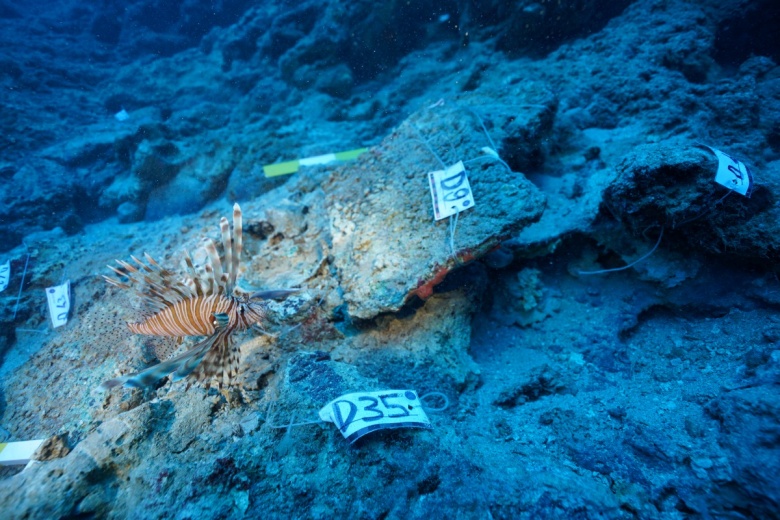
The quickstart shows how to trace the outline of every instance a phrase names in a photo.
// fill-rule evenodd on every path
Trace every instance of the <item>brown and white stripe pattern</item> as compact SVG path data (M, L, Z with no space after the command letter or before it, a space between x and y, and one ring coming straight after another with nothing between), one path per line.
M142 321L127 324L132 333L181 338L189 336L208 336L185 352L133 375L110 380L100 386L105 389L120 385L135 387L150 386L171 373L174 381L188 377L208 386L214 378L219 387L230 386L238 371L239 361L239 350L232 338L233 333L263 322L266 315L265 303L259 295L279 292L257 293L249 298L234 295L243 245L241 208L235 203L233 210L233 225L232 234L227 218L220 219L220 230L222 241L222 256L213 241L207 238L202 242L208 258L203 275L197 271L189 253L184 254L189 276L182 280L171 271L163 268L148 254L144 255L145 262L131 255L134 265L117 259L118 268L109 266L118 276L127 281L104 276L108 283L121 289L134 291L142 300L147 310Z
M128 323L130 330L137 334L164 336L188 336L211 335L215 332L214 314L225 314L229 316L237 312L238 301L233 298L228 298L220 294L214 294L209 296L193 296L180 301L137 323Z

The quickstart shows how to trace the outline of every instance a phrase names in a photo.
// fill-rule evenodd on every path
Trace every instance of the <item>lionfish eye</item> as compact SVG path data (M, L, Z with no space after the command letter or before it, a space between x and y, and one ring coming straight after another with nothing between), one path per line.
M213 324L215 328L220 329L227 327L229 324L229 316L224 313L216 313L212 316L214 316L214 320Z

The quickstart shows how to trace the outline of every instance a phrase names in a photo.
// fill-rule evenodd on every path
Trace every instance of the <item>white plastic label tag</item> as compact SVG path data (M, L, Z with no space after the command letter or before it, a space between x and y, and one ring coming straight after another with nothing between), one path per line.
M337 160L336 154L334 153L327 154L313 157L299 159L298 163L302 166L323 165Z
M752 176L749 170L745 164L714 148L707 146L718 158L718 169L716 174L715 181L727 188L737 192L744 196L749 196L752 180Z
M10 277L10 259L4 264L0 266L0 292L4 291L7 287Z
M68 280L63 284L58 286L46 288L46 292L50 314L54 328L61 326L66 324L70 305L70 282Z
M459 162L445 170L434 171L429 173L429 181L435 219L437 221L474 206L475 203L463 162Z
M433 429L423 409L417 393L411 390L385 390L383 391L350 393L343 395L324 406L319 412L319 416L323 421L332 422L337 426L344 437L351 443L371 432L383 429L406 428L418 428Z
M0 466L20 465L28 463L37 449L45 441L42 439L40 440L24 441L18 442L0 443Z

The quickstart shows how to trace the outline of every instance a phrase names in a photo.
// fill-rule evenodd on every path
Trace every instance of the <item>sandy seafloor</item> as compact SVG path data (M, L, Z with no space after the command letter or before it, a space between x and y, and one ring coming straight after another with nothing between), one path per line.
M0 2L0 126L0 266L9 261L11 277L0 298L0 442L46 440L29 465L0 466L0 518L476 518L642 518L763 519L780 517L780 85L780 9L769 1L475 2L170 2L142 0L128 3ZM263 329L236 333L242 360L234 386L224 391L165 379L147 388L99 390L100 383L155 365L154 339L131 333L124 323L142 318L137 294L105 284L106 265L147 252L164 266L181 273L185 249L203 266L202 237L220 241L218 223L238 201L243 212L244 249L238 285L246 290L297 288L285 301L267 301ZM412 389L425 399L431 429L400 428L371 432L350 445L317 411L344 393ZM464 161L475 206L435 222L427 173ZM262 166L366 147L358 157L268 178ZM69 280L71 305L66 326L52 328L44 290ZM729 188L715 182L719 161L710 147L723 151L735 162L723 165Z

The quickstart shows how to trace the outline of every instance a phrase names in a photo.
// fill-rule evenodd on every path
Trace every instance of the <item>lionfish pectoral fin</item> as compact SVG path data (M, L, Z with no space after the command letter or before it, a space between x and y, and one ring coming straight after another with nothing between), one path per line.
M205 356L213 347L216 343L224 338L224 334L220 331L214 334L195 346L195 347L187 353L197 351L178 366L172 377L172 381L178 381L185 378L193 372L198 367Z
M128 377L124 375L124 377L115 378L104 382L100 385L99 385L97 389L102 392L106 392L117 386L121 386L127 381Z
M120 385L133 388L142 388L152 386L169 374L174 373L173 380L177 381L192 372L202 360L220 334L214 334L179 356L150 367L136 374L113 379L102 383L99 388L105 391Z
M257 291L253 293L249 297L249 299L280 300L282 300L293 294L294 294L300 291L300 289L279 289L275 290L271 290Z

